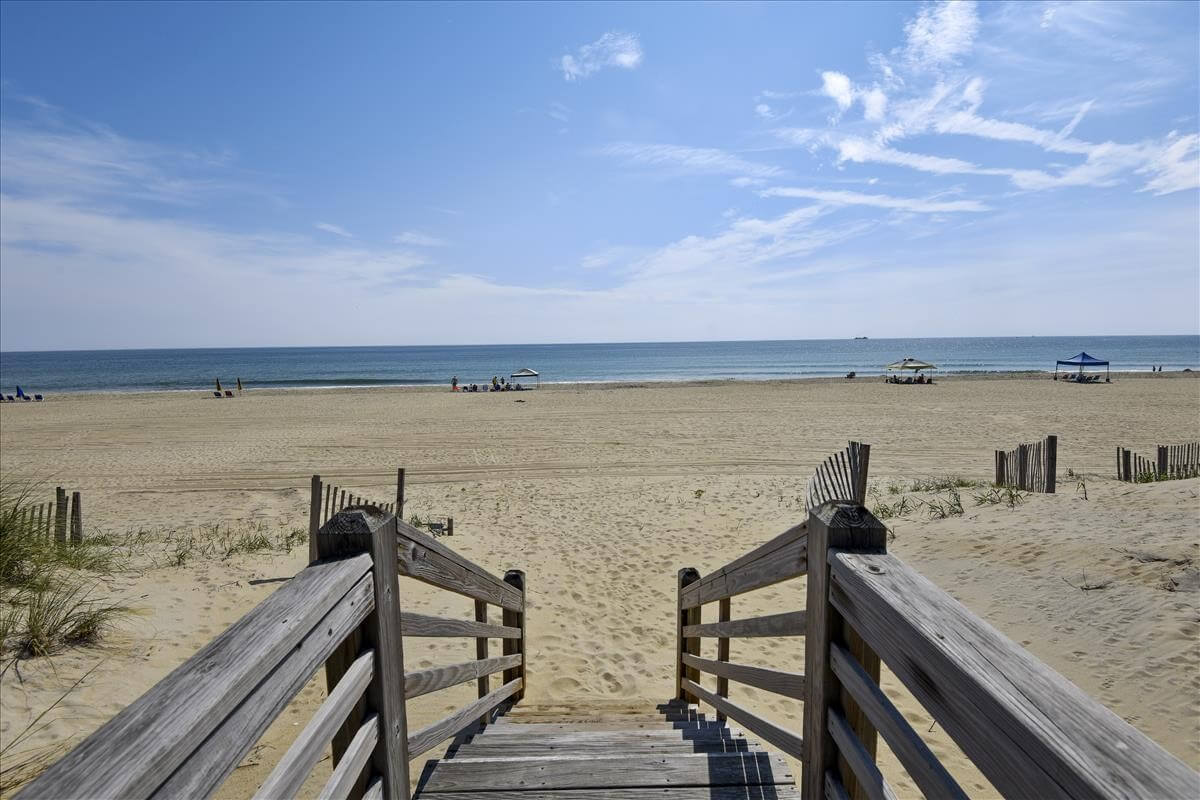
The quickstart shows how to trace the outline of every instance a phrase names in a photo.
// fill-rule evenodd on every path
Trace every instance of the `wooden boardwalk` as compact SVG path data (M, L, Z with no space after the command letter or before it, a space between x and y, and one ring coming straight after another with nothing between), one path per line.
M443 758L428 763L414 797L436 800L592 800L596 798L686 800L800 800L787 759L722 721L708 718L693 705L674 701L657 707L657 713L589 713L577 716L554 709L520 706L498 716L493 723L458 737Z

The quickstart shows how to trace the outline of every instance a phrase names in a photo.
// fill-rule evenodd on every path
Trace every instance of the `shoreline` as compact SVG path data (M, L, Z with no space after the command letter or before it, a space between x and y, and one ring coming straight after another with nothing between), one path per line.
M775 385L865 382L882 382L886 372L848 379L843 376L805 376L774 378L662 378L566 381L543 381L540 388L527 388L520 393L542 390L557 391L588 389L603 390L630 388L678 388L725 385L770 386ZM352 392L389 390L403 392L449 392L449 381L441 383L426 383L340 384L256 387L250 384L242 393L263 396L301 392ZM174 396L195 393L211 398L212 388L195 387L172 389L107 389L55 390L47 393L47 400L64 398L162 396ZM1049 378L1055 373L1048 370L969 370L935 374L936 385L944 382L1013 380ZM1135 380L1151 377L1155 379L1183 379L1200 377L1200 371L1184 370L1156 373L1145 370L1127 370L1111 373L1112 379ZM470 391L457 394L477 394ZM481 390L478 394L492 394Z

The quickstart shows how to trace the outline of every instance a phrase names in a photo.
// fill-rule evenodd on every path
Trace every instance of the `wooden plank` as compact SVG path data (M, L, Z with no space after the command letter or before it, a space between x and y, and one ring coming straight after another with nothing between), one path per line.
M517 627L479 623L472 620L459 620L407 612L402 612L401 623L405 636L414 637L479 637L513 639L521 638L521 629Z
M728 637L718 638L718 648L717 661L728 662L730 655L730 641ZM731 598L723 598L719 603L719 622L729 622L731 618ZM729 697L728 684L728 677L720 676L717 680L717 695L725 698ZM725 715L721 712L717 712L717 720L725 720Z
M475 679L486 680L486 676L520 664L523 656L519 653L510 655L465 662L448 666L434 667L405 675L405 698L410 699Z
M803 761L802 789L809 797L818 797L822 794L826 772L837 767L837 749L826 724L829 708L838 702L839 688L829 662L830 643L842 639L841 619L829 601L829 552L838 548L880 551L886 547L886 527L859 505L831 503L810 511L808 534L812 560L807 579L807 616L808 629L805 644L806 691L803 726L805 747ZM843 774L842 778L851 797L858 797L857 786ZM847 713L858 714L858 708L848 708ZM868 748L874 752L873 741Z
M741 638L766 637L792 637L805 635L806 627L806 611L797 611L724 622L710 623L683 627L682 635L686 637L718 637Z
M744 731L736 727L730 727L715 720L703 720L704 727L697 727L698 721L679 722L677 727L662 723L652 725L629 721L621 722L555 723L524 723L512 724L504 723L502 716L486 729L473 735L472 742L501 738L512 738L531 744L548 744L557 741L572 741L585 742L593 739L611 741L621 737L630 741L657 739L677 741L696 741L712 739L731 739L744 738Z
M479 737L477 741L458 746L453 752L453 757L527 757L562 754L577 755L614 755L638 753L715 752L762 752L762 745L741 738L729 739L712 737L696 740L656 738L644 738L635 740L619 735L615 738L578 741L557 739L533 743L524 742L515 737Z
M490 680L489 675L496 670L477 672L477 698L483 698L490 690ZM479 636L476 640L476 663L482 663L488 659L488 638ZM488 604L480 600L474 600L475 621L480 623L487 624ZM488 715L484 714L480 719L480 725L486 725L488 721Z
M520 611L522 599L520 593L493 575L463 558L431 537L401 521L398 525L399 538L398 543L399 567L401 574L412 577L435 586L512 610Z
M1048 493L1056 493L1057 449L1057 435L1048 435L1045 441L1046 445L1045 466L1045 487L1044 491Z
M186 798L207 796L217 790L267 729L302 689L339 641L362 624L372 606L373 581L369 576L363 578L339 604L327 614L275 669L266 674L254 689L216 729L204 739L150 796L156 798Z
M343 800L347 798L364 773L364 769L370 760L380 735L380 721L378 715L372 714L364 722L351 741L343 759L336 767L319 795L319 800Z
M692 607L761 588L805 574L807 567L807 523L801 523L721 568L691 584L683 591L681 601L684 608Z
M758 667L711 660L685 654L683 658L685 663L703 671L771 692L803 701L805 680L803 674Z
M892 556L837 553L831 559L833 583L832 604L864 637L1001 794L1008 796L1041 797L1190 797L1200 783L1200 776L1054 671L973 614L900 560Z
M869 800L896 800L896 796L876 766L874 754L868 752L861 741L857 737L844 717L836 709L830 709L828 715L828 728L839 750L839 754L846 760L855 777L857 786Z
M397 573L397 542L395 517L380 511L378 515L382 522L370 526L370 544L373 567L375 602L374 612L363 625L363 643L375 651L375 676L366 690L367 706L379 716L378 739L372 755L373 773L383 779L382 792L386 800L410 800L409 762L403 646L404 627Z
M688 625L689 617L688 610L684 605L684 589L699 580L699 573L695 568L687 567L679 570L677 576L676 644L675 665L675 699L694 702L695 698L688 696L683 687L683 682L686 676L686 669L682 658L688 647L688 641L683 632Z
M754 714L750 711L732 701L717 696L692 681L684 680L685 686L693 695L726 714L727 717L737 722L747 730L759 736L767 742L774 745L793 757L799 759L803 757L803 741L801 737Z
M67 533L67 497L63 487L56 487L55 506L55 541L60 544L65 544Z
M726 753L692 754L677 754L576 758L567 756L515 759L449 759L438 762L422 791L422 795L486 788L493 792L508 789L594 789L693 786L763 786L786 785L794 782L786 761L779 755L768 753Z
M319 475L314 474L311 479L310 495L309 538L309 563L315 562L318 558L317 549L317 535L320 528L320 521L322 483Z
M483 714L518 692L522 682L518 679L509 682L456 712L443 720L423 728L410 736L408 740L409 758L416 758L434 747L439 743L451 737L475 721Z
M64 795L101 797L120 796L149 796L192 752L311 631L370 571L370 557L354 558L307 567L43 773L22 791L22 798L58 798Z
M326 699L255 794L253 800L271 800L275 798L296 796L312 769L321 758L328 743L364 692L374 673L374 651L367 651L355 661L334 690Z
M895 755L920 789L927 797L948 798L952 800L966 800L967 796L938 759L881 690L879 686L846 649L839 644L832 644L830 651L832 669L844 689L854 697L859 707L883 737Z
M70 539L72 544L77 545L81 543L83 539L83 530L81 500L81 492L73 491L71 498L70 529Z
M504 609L502 620L506 626L519 628L520 635L518 639L505 639L502 643L502 652L506 655L520 654L523 658L518 666L507 669L502 676L504 683L519 679L521 683L521 690L515 695L514 702L523 698L527 689L526 662L524 656L527 652L526 599L525 573L520 570L510 570L505 573L504 582L520 592L522 611Z
M691 787L619 788L558 790L522 789L507 791L472 790L438 793L438 800L802 800L799 791L793 787L780 784L755 787L739 786L721 787Z
M850 797L837 774L834 770L830 770L825 773L825 800L850 800Z

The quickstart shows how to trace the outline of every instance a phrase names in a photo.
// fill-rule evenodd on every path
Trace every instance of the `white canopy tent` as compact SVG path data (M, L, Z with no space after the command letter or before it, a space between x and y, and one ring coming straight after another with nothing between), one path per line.
M927 369L934 370L938 369L935 365L910 357L903 358L903 360L887 365L886 369L890 371L895 370L907 370L918 371Z
M540 387L540 377L538 372L528 368L524 368L511 374L509 379L523 378L527 378L531 377L535 378L536 383L536 387Z
M911 376L903 381L897 376L888 377L888 382L895 383L911 383L915 382L924 383L933 383L933 377L926 378L920 374L924 370L937 370L936 366L928 362L910 357L906 357L900 361L887 365L886 369L889 373L906 371L918 373L916 382Z

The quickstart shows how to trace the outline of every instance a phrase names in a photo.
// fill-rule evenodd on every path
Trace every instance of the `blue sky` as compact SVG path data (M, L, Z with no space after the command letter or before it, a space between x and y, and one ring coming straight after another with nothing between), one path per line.
M459 343L1197 332L1200 328L1200 55L1200 6L1194 3L578 4L4 4L0 4L0 338L1 349Z

